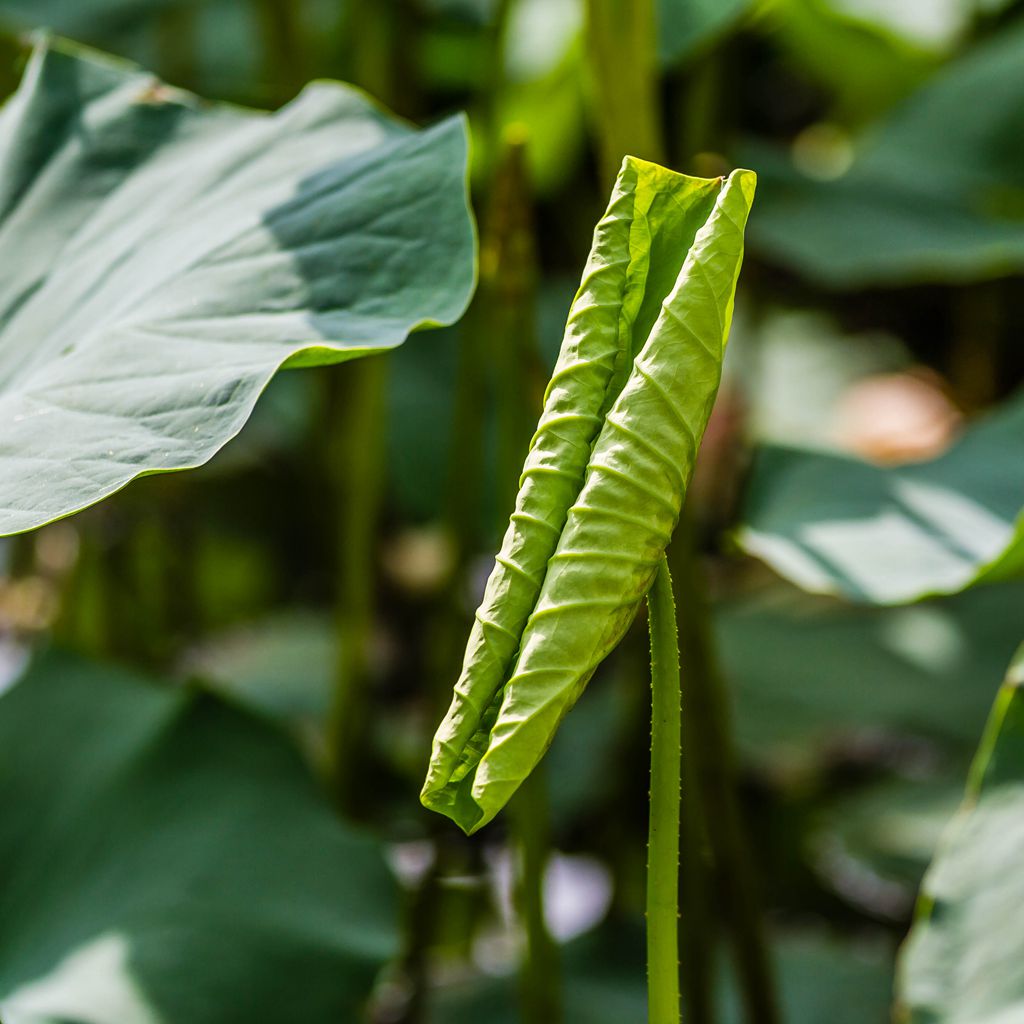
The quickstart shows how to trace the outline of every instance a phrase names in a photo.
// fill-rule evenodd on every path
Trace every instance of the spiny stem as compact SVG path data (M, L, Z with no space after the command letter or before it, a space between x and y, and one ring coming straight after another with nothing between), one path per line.
M687 756L695 761L705 828L714 857L719 893L729 919L742 998L750 1024L778 1024L779 1017L771 962L765 937L761 906L737 797L737 775L725 685L717 664L706 585L698 559L693 527L685 510L668 554L680 596L681 613L677 620L684 671L682 681L685 695L688 745Z
M675 604L667 561L664 557L648 597L652 688L651 775L646 914L647 921L648 994L649 1024L679 1024L678 892L679 866L681 757L680 677Z

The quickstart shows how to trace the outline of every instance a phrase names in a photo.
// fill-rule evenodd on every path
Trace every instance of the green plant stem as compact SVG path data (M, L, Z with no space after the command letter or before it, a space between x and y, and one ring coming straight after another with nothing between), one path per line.
M654 0L587 0L586 43L602 174L606 183L614 181L623 157L628 154L659 163L665 163L658 84Z
M305 49L303 44L301 24L301 0L257 0L257 8L265 54L265 64L271 105L279 105L291 99L305 85Z
M667 561L664 557L648 597L651 657L652 701L650 802L646 911L647 923L648 994L649 1024L678 1024L680 1007L678 917L681 761L681 711L680 677L675 604Z
M477 347L487 352L493 375L492 387L496 414L496 454L499 517L503 517L515 501L515 485L542 403L543 383L535 387L532 372L537 370L536 317L536 254L526 154L527 139L521 133L505 131L492 179L485 234L481 245L481 282L478 308L483 311L487 330L477 333ZM550 814L543 766L539 766L520 788L511 807L511 834L517 855L515 903L525 938L520 973L523 1024L557 1024L562 1015L558 952L545 923L543 881L550 850ZM507 17L507 4L501 14Z
M389 0L389 2L361 2L348 4L345 22L345 66L352 81L405 117L415 117L419 111L423 94L416 57L420 20L419 5L413 0Z
M709 604L703 572L698 560L693 527L685 510L668 556L675 578L682 610L677 619L680 650L683 664L682 691L686 707L688 754L695 764L705 829L712 848L719 893L729 919L742 998L750 1024L778 1024L779 1019L772 968L764 931L760 901L737 797L737 776L726 690L716 659Z
M681 931L681 969L684 1018L688 1024L713 1024L715 1017L714 991L716 938L716 925L712 904L714 870L706 824L708 810L703 804L697 761L693 753L698 743L697 735L702 725L690 711L684 694L684 713L682 717L682 771L680 903Z
M514 0L498 0L491 21L491 27L487 40L487 72L479 100L479 118L482 128L489 165L493 166L500 153L500 138L499 109L506 82L506 68L505 53L510 17Z
M517 866L515 886L515 904L524 933L525 945L520 975L523 1024L557 1024L562 1018L560 977L557 947L548 930L545 919L543 883L550 849L549 822L550 818L545 774L542 765L537 768L520 788L510 808L514 840L517 848Z
M1000 376L999 356L1005 318L1001 297L1001 281L980 282L953 292L952 340L948 362L949 376L961 406L972 412L986 407L997 399Z
M328 379L328 462L331 485L331 503L336 524L336 627L339 647L331 709L328 724L328 753L332 786L342 809L358 813L357 782L369 724L371 665L370 651L374 616L374 553L382 487L384 398L388 364L386 357L372 356L345 366Z
M33 572L36 561L36 533L22 533L11 537L6 540L8 550L7 575L14 579L29 575Z
M165 80L179 87L194 89L198 87L196 8L190 5L176 5L162 10L158 16L156 25L157 61L159 72Z

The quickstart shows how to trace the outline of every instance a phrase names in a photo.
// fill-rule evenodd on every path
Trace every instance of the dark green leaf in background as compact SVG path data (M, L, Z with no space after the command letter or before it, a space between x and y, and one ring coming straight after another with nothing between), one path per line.
M898 35L884 26L850 12L843 5L832 0L769 0L760 6L762 29L767 30L793 63L828 92L832 102L832 114L846 123L860 124L877 116L918 87L939 63L937 54Z
M88 38L94 34L120 30L158 16L164 11L175 8L199 9L209 0L87 0L1 0L0 5L0 17L20 28L43 26L76 38Z
M741 545L803 588L875 604L897 604L930 595L953 593L974 584L1016 577L1024 570L1024 457L1024 399L1019 398L970 427L950 450L934 461L883 468L852 457L784 448L763 448L756 460L739 535Z
M1024 266L1024 77L1019 72L1024 59L1024 21L970 50L907 100L859 142L853 165L835 180L819 181L797 170L783 150L760 145L748 147L740 156L760 174L759 216L751 224L751 249L829 287L895 286L917 281L968 281L1013 274Z
M949 828L923 884L918 919L904 949L899 979L900 1019L916 1024L1013 1024L1020 1019L1024 1002L1024 945L1021 928L1021 909L1024 905L1024 695L1024 649L1018 654L998 697L970 777L965 803Z
M772 772L798 769L825 755L838 744L880 734L915 737L934 743L960 772L972 754L1006 664L1019 642L1024 604L1024 584L1008 582L906 607L887 608L861 607L816 598L780 586L750 597L721 603L716 610L715 625L724 668L734 696L738 743L747 762Z
M0 1011L6 1024L228 1024L273 1019L329 1024L355 1019L381 965L396 949L394 887L378 847L337 821L293 752L271 726L208 695L158 687L115 670L100 668L59 654L44 655L0 702Z
M780 1002L788 1024L887 1024L891 987L891 967L878 945L838 941L812 931L783 934L772 948L779 978ZM566 973L566 1024L638 1024L646 1019L646 995L643 982L643 937L633 922L609 921L593 932L571 942L563 949ZM440 993L428 1024L517 1024L521 1019L515 1008L515 995L511 979L489 980L454 986ZM722 1024L738 1024L747 1019L734 975L725 963L716 980L721 1010L717 1020Z
M0 114L0 513L0 534L26 530L91 504L144 473L196 466L206 461L241 429L268 380L280 366L333 363L392 348L417 328L450 322L460 316L474 284L474 242L465 189L465 126L457 118L417 133L372 105L363 94L338 84L317 83L273 117L208 104L160 84L138 69L69 50L42 46L33 57L19 91Z
M660 60L667 64L683 61L727 31L752 7L752 0L659 0L657 8L658 20L658 47Z

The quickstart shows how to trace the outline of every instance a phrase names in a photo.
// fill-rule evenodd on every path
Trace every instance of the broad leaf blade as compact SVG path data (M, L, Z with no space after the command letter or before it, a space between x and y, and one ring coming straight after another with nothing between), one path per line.
M765 448L756 460L739 537L741 545L803 588L876 604L898 604L931 595L954 593L976 583L1013 578L1024 572L1024 451L1024 399L1017 399L972 427L949 452L931 462L884 468L850 457L780 448Z
M7 1024L63 1020L107 1024L227 1024L265 1019L270 1006L292 1021L321 1022L356 1019L380 967L396 950L394 886L377 846L338 822L294 753L272 727L209 696L152 685L125 674L52 653L42 657L0 702L0 1014Z
M738 170L727 182L691 179L627 157L607 216L599 225L584 282L571 311L562 350L524 472L517 505L472 632L451 709L437 734L422 801L471 831L490 821L536 764L598 664L621 639L645 595L677 519L698 446L717 390L742 252L742 233L753 195L753 175Z
M1018 72L1024 57L1024 22L973 48L903 103L861 141L852 167L835 180L816 180L796 170L786 153L763 146L746 148L742 158L757 169L761 182L759 215L751 230L750 245L758 252L830 287L891 286L922 281L968 281L1012 274L1024 267L1024 136L1020 131L1024 78Z
M320 82L274 116L205 104L125 65L43 46L36 52L19 91L0 114L0 521L0 534L24 531L93 503L143 473L192 467L205 462L243 426L268 379L282 366L338 362L394 347L416 328L451 322L461 314L473 284L473 235L465 193L466 131L458 118L419 133L397 122L349 87Z
M962 776L991 707L991 698L1020 639L1024 583L1015 582L976 588L957 595L903 607L875 607L821 600L780 585L717 606L714 626L723 668L734 696L737 743L743 757L766 774L784 777L789 771L808 772L841 749L873 735L914 737L941 751L942 768Z
M904 948L898 987L901 1019L920 1024L993 1024L1017 1020L1024 1000L1024 931L1021 927L1020 909L1024 902L1024 742L1024 648L1018 654L998 697L970 777L965 804L952 824L924 882L917 921Z

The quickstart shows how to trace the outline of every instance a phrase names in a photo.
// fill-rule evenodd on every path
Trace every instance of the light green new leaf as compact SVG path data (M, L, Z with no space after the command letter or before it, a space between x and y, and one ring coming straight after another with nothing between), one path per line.
M0 535L23 531L92 504L142 474L201 465L241 429L266 383L281 366L334 363L395 347L418 328L452 321L462 313L474 283L474 242L465 189L465 124L456 118L421 132L399 123L348 86L318 82L274 116L213 105L163 85L133 67L42 44L35 53L19 90L0 115Z
M1020 113L1024 105L1024 21L970 50L897 108L861 141L851 168L835 180L815 180L798 171L783 151L751 145L741 154L758 172L761 183L758 218L751 228L750 243L754 250L830 287L892 286L921 281L966 281L1016 273L1024 266L1024 141Z
M883 468L851 457L782 448L764 448L756 460L738 539L744 548L805 589L877 604L899 604L931 595L954 593L974 584L1018 577L1024 570L1024 398L1019 398L970 428L946 454L930 462Z
M397 951L395 887L378 846L338 821L294 752L273 727L206 694L166 687L62 655L43 655L0 701L0 1016L6 1024L182 1024L250 1024L270 1018L314 1024L357 1020L381 966Z
M969 780L965 803L949 828L923 884L917 920L903 951L898 988L899 1018L912 1024L1012 1024L1020 1019L1024 1000L1024 925L1020 916L1024 900L1024 689L1024 651L1022 647L999 694Z
M437 734L422 798L425 805L451 817L471 832L492 819L543 755L558 726L598 666L624 635L649 587L676 522L719 383L743 248L743 230L753 197L754 176L741 170L724 179L692 179L630 157L625 159L607 212L596 228L590 257L568 318L561 352L546 394L544 410L525 465L516 506L474 624L451 707Z

